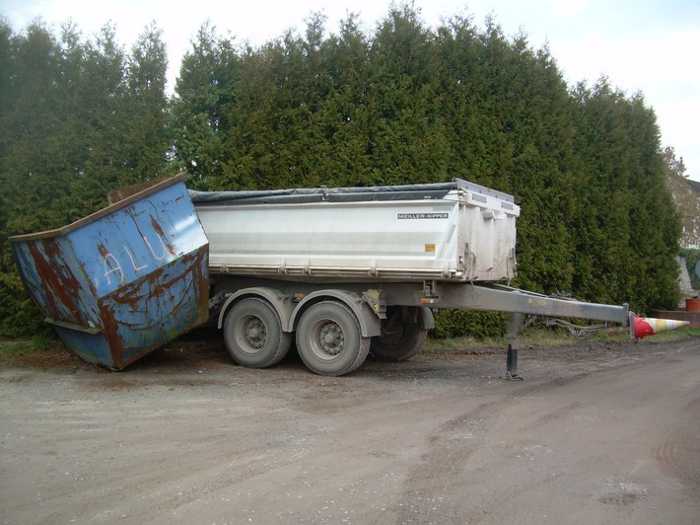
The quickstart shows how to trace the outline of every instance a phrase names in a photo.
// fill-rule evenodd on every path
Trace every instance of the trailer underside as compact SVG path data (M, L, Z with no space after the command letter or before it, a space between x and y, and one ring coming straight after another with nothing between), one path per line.
M425 333L434 326L432 310L444 308L512 313L509 325L508 377L517 377L517 340L525 315L587 319L630 325L629 306L591 303L530 292L496 283L481 285L430 280L422 281L376 281L356 282L325 280L295 280L286 275L276 279L262 279L258 277L227 274L213 274L212 308L217 312L217 325L223 330L228 349L237 361L245 361L268 343L259 339L262 330L282 347L289 347L293 333L303 358L306 352L310 361L318 358L316 364L307 365L315 372L330 375L342 375L360 366L370 349L387 359L402 360L415 354L425 338ZM260 361L259 366L269 366L283 357L287 348L271 348L265 360ZM343 352L349 352L355 356L350 364L337 358ZM317 319L310 329L308 319ZM336 368L332 365L336 360L341 364ZM248 366L257 366L255 362L248 362ZM350 341L357 348L349 348Z

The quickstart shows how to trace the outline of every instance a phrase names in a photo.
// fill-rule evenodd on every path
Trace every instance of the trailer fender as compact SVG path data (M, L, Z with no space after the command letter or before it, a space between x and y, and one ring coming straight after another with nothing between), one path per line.
M421 327L426 330L434 329L435 323L434 316L430 308L426 307L420 307L420 317Z
M221 330L224 318L227 312L236 301L244 297L258 297L263 299L270 303L277 313L279 317L284 332L291 332L287 327L291 326L290 320L294 307L290 299L278 290L272 288L262 287L252 287L241 289L227 296L219 313L217 327Z
M315 291L305 296L303 300L298 303L291 316L288 327L288 331L292 331L295 329L298 319L306 306L324 299L330 298L338 301L342 303L352 310L359 322L361 331L363 337L372 337L381 335L381 324L380 320L372 310L362 299L359 295L354 293L336 289L330 289Z

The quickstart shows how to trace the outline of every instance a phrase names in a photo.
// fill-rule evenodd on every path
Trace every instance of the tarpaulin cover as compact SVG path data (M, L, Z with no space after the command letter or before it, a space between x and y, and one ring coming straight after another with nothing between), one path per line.
M332 202L351 202L374 201L430 199L442 199L449 191L461 189L496 197L513 203L513 196L460 179L455 179L451 182L423 184L382 186L331 188L301 188L253 191L215 191L207 192L190 190L191 199L197 206L216 205L235 205L277 203L298 203L327 201Z

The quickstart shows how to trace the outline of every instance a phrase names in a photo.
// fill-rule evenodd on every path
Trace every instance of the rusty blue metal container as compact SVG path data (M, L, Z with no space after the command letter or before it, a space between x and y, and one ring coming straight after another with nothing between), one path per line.
M115 369L121 369L165 343L207 320L209 291L208 270L208 243L185 186L183 177L174 177L154 184L63 228L11 238L15 258L25 286L67 347L86 360Z

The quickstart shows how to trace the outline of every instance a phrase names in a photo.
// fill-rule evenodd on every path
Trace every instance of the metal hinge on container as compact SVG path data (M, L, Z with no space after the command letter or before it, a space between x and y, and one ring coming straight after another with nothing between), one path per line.
M507 274L509 279L515 277L517 269L517 265L516 252L515 248L510 248L510 254L507 260Z
M476 267L477 258L475 253L470 250L469 243L465 243L463 255L459 257L460 268L468 281L473 279L473 273Z

